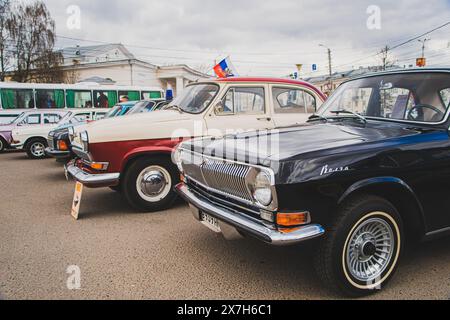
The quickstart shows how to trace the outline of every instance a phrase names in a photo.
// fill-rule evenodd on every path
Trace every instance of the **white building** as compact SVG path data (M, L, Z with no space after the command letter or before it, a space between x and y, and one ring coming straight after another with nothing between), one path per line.
M91 81L95 79L104 83L110 82L112 84L134 86L155 86L163 88L164 90L173 89L175 94L184 88L187 83L198 80L211 78L208 75L193 69L186 65L158 66L138 59L121 44L105 44L107 45L85 46L80 46L65 48L61 50L64 60L63 68L70 82Z

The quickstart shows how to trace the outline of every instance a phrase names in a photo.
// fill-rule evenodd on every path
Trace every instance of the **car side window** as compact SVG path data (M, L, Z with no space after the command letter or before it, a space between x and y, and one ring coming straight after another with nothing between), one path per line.
M33 125L37 125L41 123L41 115L39 114L35 114L31 115L28 115L27 118L21 123L24 124Z
M46 124L54 124L58 123L61 119L61 116L58 114L44 114L43 119L44 120L43 123Z
M235 87L228 90L226 94L223 98L221 104L221 109L217 111L221 115L234 114L258 114L265 113L265 92L264 88L254 87Z
M450 107L450 88L447 88L440 91L440 95L445 106L448 108Z
M311 94L305 90L289 88L279 88L277 87L272 90L274 101L275 113L281 114L288 113L315 113L317 104L316 103L316 98Z
M78 114L73 117L80 122L84 122L90 119L90 114L88 113L84 113L82 114Z
M105 118L106 114L105 112L98 112L94 115L94 119L96 120L100 120L104 118Z

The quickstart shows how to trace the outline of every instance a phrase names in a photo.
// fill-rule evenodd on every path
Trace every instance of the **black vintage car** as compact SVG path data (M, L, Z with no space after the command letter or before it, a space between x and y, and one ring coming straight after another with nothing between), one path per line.
M220 139L194 140L181 144L174 155L184 181L176 187L177 192L190 203L195 218L216 232L222 232L228 239L243 235L253 237L273 245L288 245L314 239L316 268L319 276L329 287L350 295L365 295L385 286L394 273L405 244L450 234L450 201L446 201L450 187L450 139L449 135L450 69L423 69L380 73L352 80L342 84L317 113L305 125L274 130L245 133ZM301 106L301 99L292 94L289 110L281 110L295 114L297 105Z

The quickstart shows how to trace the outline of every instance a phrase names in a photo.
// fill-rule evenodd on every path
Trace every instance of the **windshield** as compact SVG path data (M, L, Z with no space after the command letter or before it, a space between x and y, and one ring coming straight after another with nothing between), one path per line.
M4 125L16 123L21 119L24 114L25 113L20 113L22 114L4 114L6 115L1 114L0 117L0 125Z
M105 118L110 118L118 116L122 114L127 107L122 105L117 105L111 109L105 116Z
M155 102L151 101L140 101L142 102L138 102L129 113L130 114L144 113L147 112L151 111L153 107L155 104Z
M210 104L219 90L219 86L214 84L196 84L188 86L184 89L182 93L175 98L165 109L172 107L179 107L183 111L189 113L202 113Z
M343 84L324 104L317 114L328 119L353 116L351 112L365 117L431 123L444 121L450 102L450 74L442 73L431 73L421 72L419 73L407 73L377 76L354 80Z

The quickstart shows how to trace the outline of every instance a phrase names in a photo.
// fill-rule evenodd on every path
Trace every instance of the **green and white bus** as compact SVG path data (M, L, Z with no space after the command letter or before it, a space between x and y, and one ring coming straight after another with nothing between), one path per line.
M24 83L0 82L0 110L46 109L51 108L61 109L68 108L109 108L115 106L118 102L154 99L160 99L165 97L164 90L160 88L150 87L124 86L99 85L95 84L83 84L83 83L71 85L63 84L42 84Z

